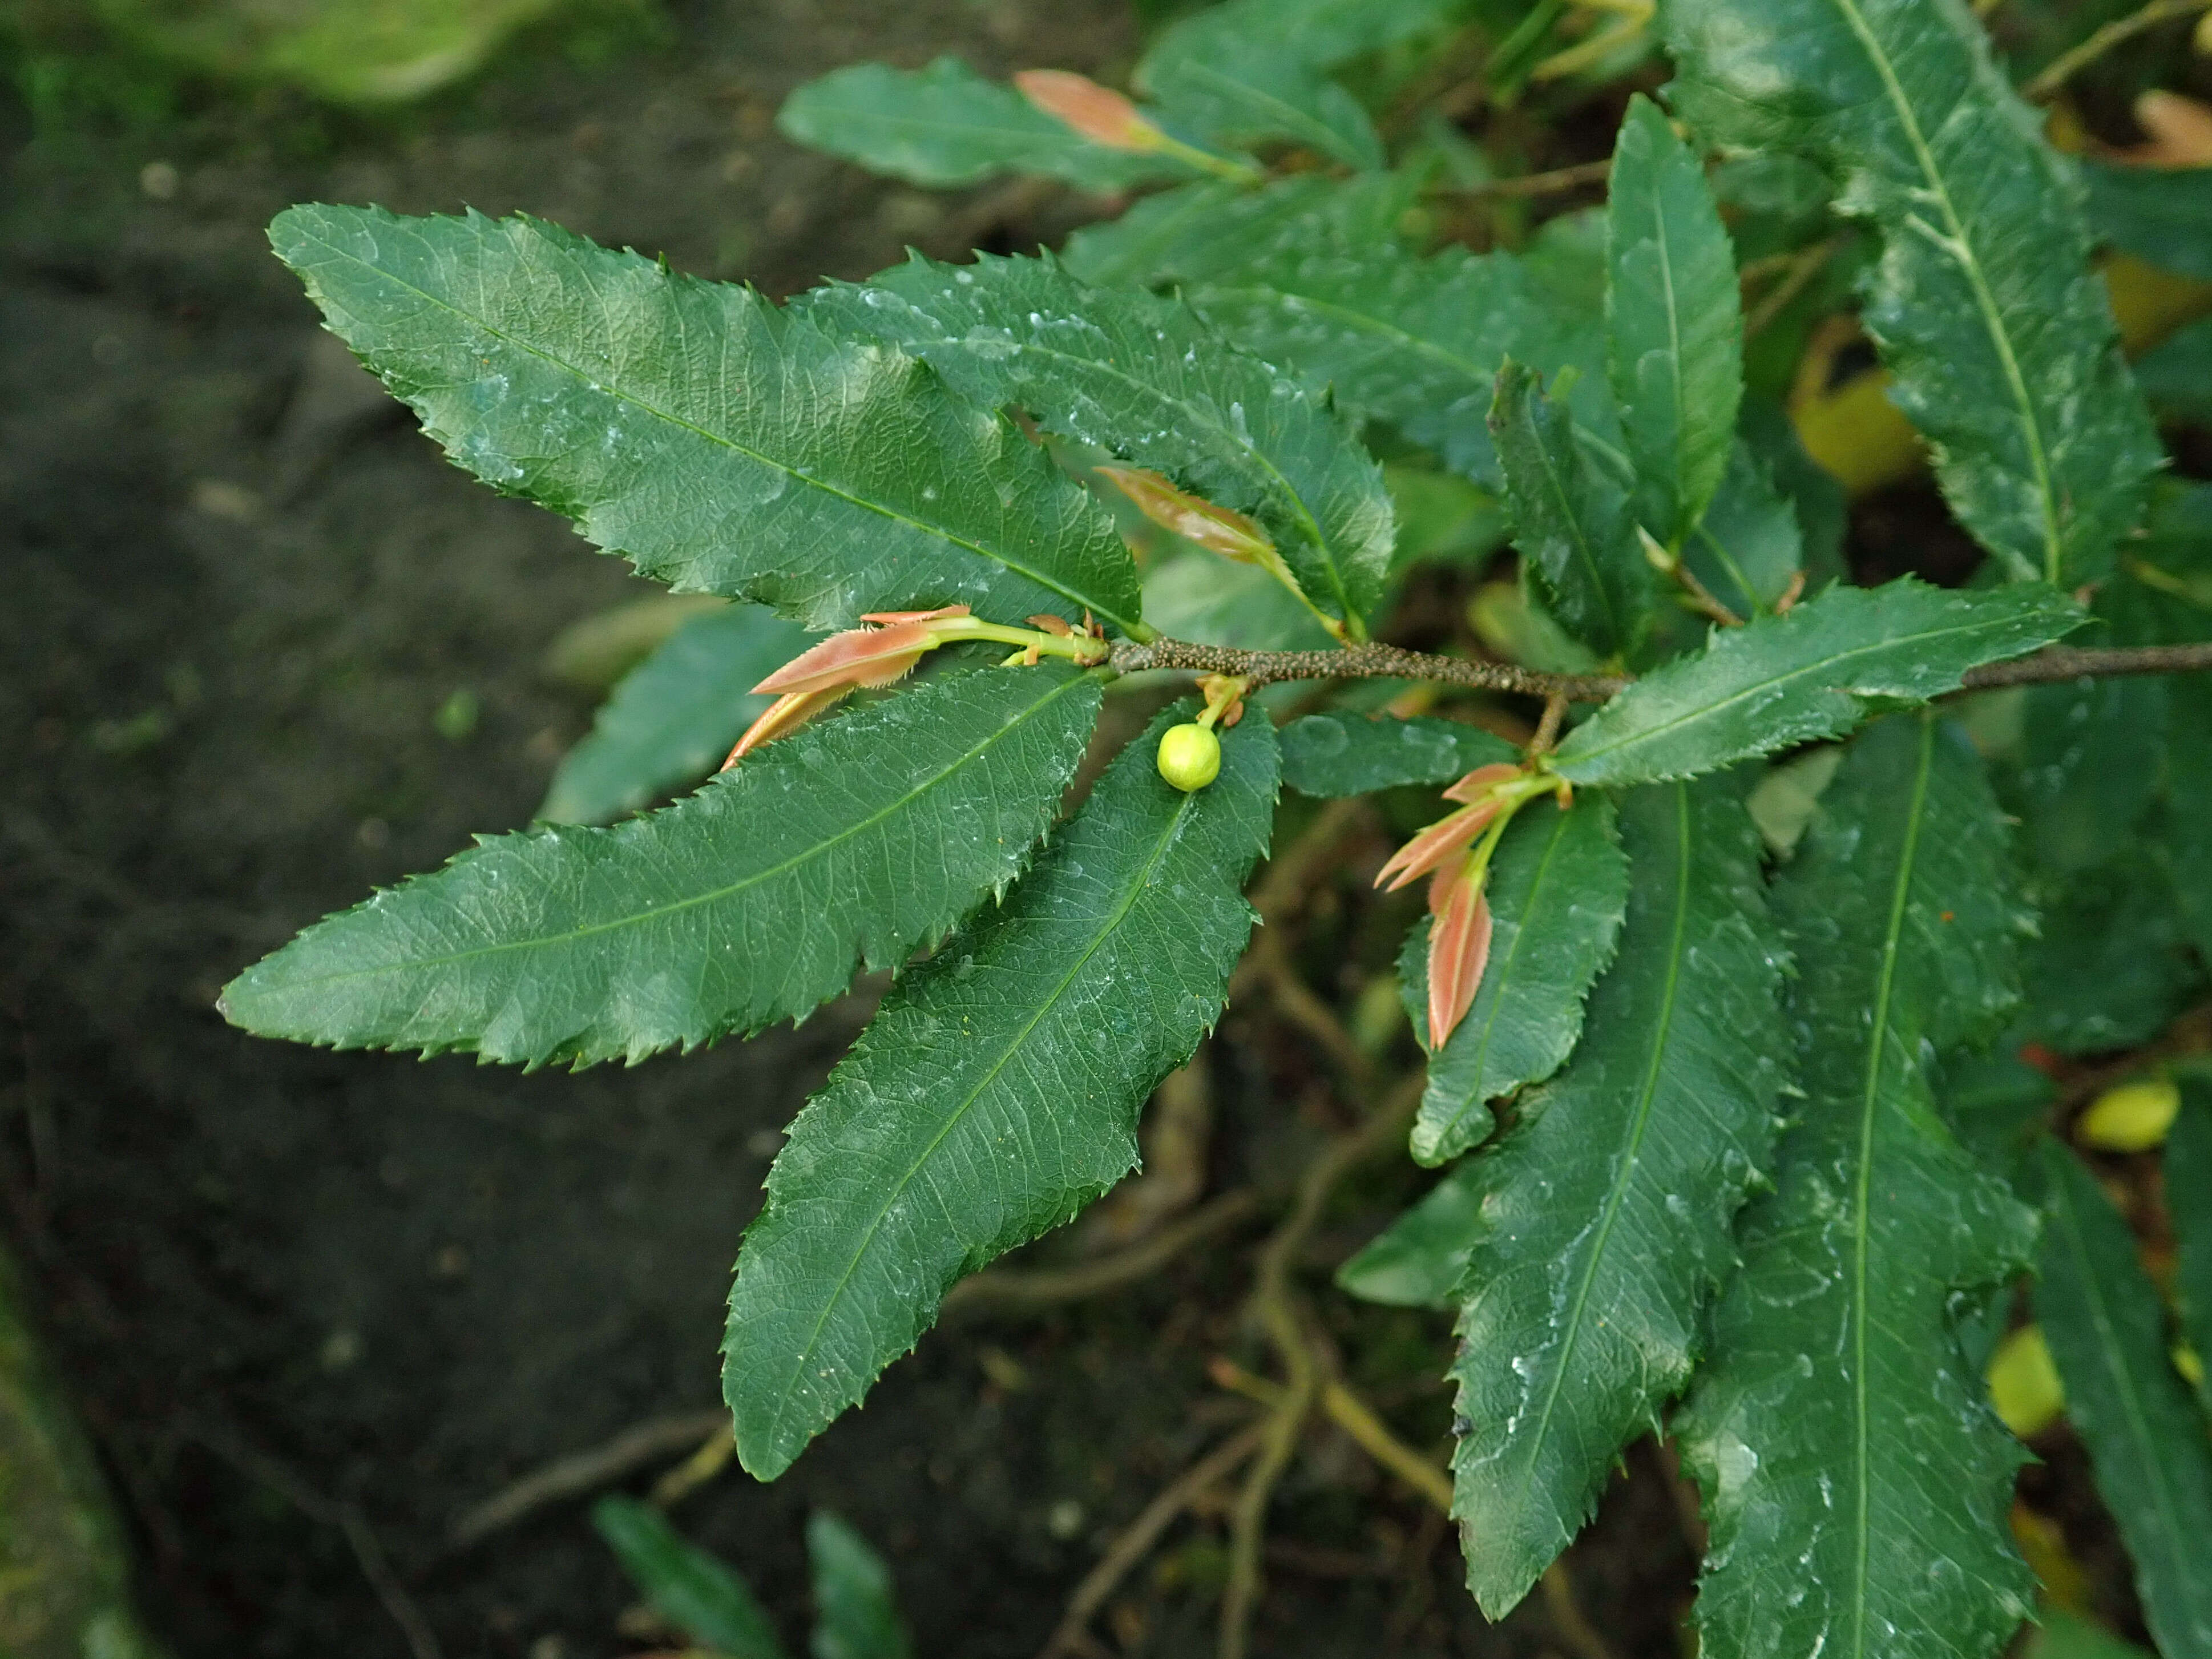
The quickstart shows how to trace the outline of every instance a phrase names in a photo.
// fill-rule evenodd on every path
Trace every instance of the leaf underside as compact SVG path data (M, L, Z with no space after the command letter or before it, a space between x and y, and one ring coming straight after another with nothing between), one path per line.
M1700 1340L1702 1311L1735 1260L1730 1220L1768 1159L1786 1044L1776 1004L1783 959L1764 913L1758 838L1733 780L1638 790L1621 800L1621 832L1633 878L1617 956L1591 994L1585 1034L1564 1072L1523 1098L1519 1124L1468 1165L1480 1222L1461 1285L1454 1516L1460 1521L1471 1591L1492 1619L1513 1607L1589 1518L1619 1453L1687 1380Z
M1759 617L1741 629L1715 629L1705 651L1677 659L1631 685L1561 742L1554 769L1577 785L1613 786L1693 775L1812 739L1842 736L1875 713L1924 702L1955 688L1970 668L2023 653L2064 635L2081 616L2072 600L2038 584L1970 592L1940 589L1904 577L1872 590L1836 586L1779 616Z
M806 631L759 606L735 605L689 621L620 682L596 716L592 731L562 758L536 817L562 824L608 823L709 775L771 699L752 694L751 687L812 642Z
M320 924L240 975L224 992L222 1012L246 1030L338 1047L475 1051L487 1060L534 1064L639 1058L802 1015L848 985L857 963L891 968L1018 874L1049 823L1085 750L1103 694L1095 676L1047 666L948 673L763 748L684 801L610 829L556 827L495 838Z
M1351 797L1407 785L1445 783L1484 765L1518 763L1520 751L1504 739L1470 724L1431 717L1370 719L1353 714L1328 713L1304 717L1285 726L1280 733L1284 785L1303 794L1322 798Z
M2033 1218L1964 1152L1933 1107L1927 1056L1990 1038L2012 1000L2014 943L2024 923L2002 882L2008 855L2002 817L1970 746L1929 714L1883 722L1857 739L1773 895L1799 968L1788 997L1805 1097L1778 1151L1777 1190L1751 1205L1739 1231L1743 1264L1713 1314L1711 1355L1674 1431L1704 1493L1711 1539L1696 1608L1704 1651L1714 1659L1820 1652L1906 1659L1971 1659L1998 1651L2027 1613L2033 1582L2011 1547L2004 1518L2021 1451L1990 1412L1979 1370L1962 1353L1953 1318L1963 1298L2001 1285L2026 1263Z
M1078 621L1085 611L1141 637L1136 571L1106 512L1003 418L962 400L922 363L878 344L834 340L744 288L697 281L529 218L405 218L377 210L315 205L289 209L272 223L271 241L338 332L458 463L492 486L568 515L590 540L675 588L758 599L817 629L848 626L862 612L968 604L980 615L1007 622L1046 611Z
M1415 1161L1434 1167L1456 1157L1485 1139L1492 1125L1487 1102L1549 1075L1565 1061L1582 1030L1583 1002L1591 985L1613 955L1628 900L1629 868L1615 833L1613 805L1603 796L1589 796L1567 812L1546 801L1524 809L1502 838L1493 858L1487 890L1493 928L1487 963L1474 1003L1442 1050L1430 1054L1424 1095L1410 1138ZM1428 918L1411 932L1400 965L1403 998L1417 1035L1426 1033Z
M1260 521L1315 602L1340 617L1363 617L1378 599L1392 548L1392 509L1378 467L1321 394L1227 342L1179 301L1140 291L1094 289L1051 260L982 256L971 264L949 267L917 257L860 285L834 285L805 296L796 307L830 333L871 337L925 360L964 395L986 406L1019 405L1046 428L1168 475L1184 488Z
M1838 210L1875 222L1884 250L1866 276L1863 320L1895 378L1891 395L1933 443L1937 476L1959 520L2015 574L2071 587L2107 573L2115 541L2134 525L2160 451L2143 401L2127 373L2103 286L2091 270L2077 186L1991 58L1981 26L1957 0L1671 0L1660 15L1680 74L1670 92L1677 108L1707 142L1748 149L1797 152L1843 178Z
M945 1288L1009 1249L1067 1220L1134 1165L1136 1113L1160 1077L1187 1059L1216 1018L1254 918L1241 884L1267 841L1279 778L1274 732L1265 718L1246 719L1222 738L1222 771L1212 785L1186 795L1159 779L1154 760L1159 733L1192 712L1188 702L1166 710L1110 766L1080 811L1002 906L947 943L895 989L866 1032L799 1117L769 1177L767 1206L746 1235L732 1291L723 1378L744 1467L770 1480L928 1328Z

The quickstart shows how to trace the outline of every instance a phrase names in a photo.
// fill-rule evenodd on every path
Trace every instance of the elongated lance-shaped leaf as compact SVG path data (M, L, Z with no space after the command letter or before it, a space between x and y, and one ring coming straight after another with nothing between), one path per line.
M806 1534L817 1621L811 1644L812 1659L908 1659L912 1645L897 1611L891 1575L887 1564L856 1530L833 1513L817 1511L808 1520Z
M1473 255L1455 247L1423 258L1389 242L1352 248L1318 235L1287 240L1274 252L1185 289L1189 302L1249 350L1331 384L1342 404L1368 418L1386 420L1457 471L1493 489L1504 481L1486 423L1501 366L1509 356L1548 374L1569 365L1595 371L1603 358L1599 318L1568 315L1533 282L1522 263L1510 254ZM1585 421L1611 422L1602 381L1586 374L1573 404Z
M1506 506L1518 545L1541 583L1553 614L1571 635L1601 656L1627 653L1648 634L1659 602L1656 572L1642 550L1625 495L1616 484L1584 461L1568 410L1546 395L1535 372L1509 360L1499 372L1488 424L1504 479Z
M1487 890L1493 928L1487 963L1473 1006L1442 1049L1430 1054L1425 1093L1411 1136L1412 1156L1423 1164L1439 1165L1478 1144L1492 1129L1488 1101L1548 1076L1567 1060L1582 1030L1584 998L1613 951L1628 902L1629 869L1615 834L1613 805L1602 796L1586 796L1568 811L1545 802L1524 809L1504 836L1493 857ZM1413 928L1399 964L1403 994L1416 1034L1426 1034L1428 918Z
M1521 750L1488 732L1466 723L1430 717L1401 719L1331 713L1303 717L1285 726L1280 732L1284 786L1304 794L1322 798L1349 797L1405 785L1448 782L1484 765L1515 763Z
M537 817L565 823L607 823L709 774L770 701L750 688L812 642L805 630L759 606L739 605L690 620L622 680L595 717L593 730L563 757Z
M1622 412L1623 434L1638 472L1637 507L1646 529L1669 549L1679 548L1714 496L1727 465L1742 386L1741 316L1734 253L1698 156L1678 140L1658 106L1639 94L1632 97L1619 137L1609 182L1607 313L1610 379Z
M2142 1265L2130 1230L2079 1158L2048 1139L2042 1146L2045 1211L2034 1297L2036 1312L2064 1387L2068 1417L2089 1452L2098 1486L2132 1560L2146 1623L2163 1659L2212 1659L2212 1440L2188 1385L2171 1363L2163 1306Z
M983 78L957 58L947 56L912 72L874 63L848 65L795 88L779 112L776 124L787 137L885 174L933 187L963 185L1008 171L1048 176L1087 191L1112 191L1153 180L1189 179L1191 164L1161 152L1128 153L1088 142L1061 120L1036 107L1014 88Z
M1749 149L1795 151L1815 159L1844 180L1838 210L1875 222L1884 251L1866 276L1863 320L1895 378L1891 395L1933 443L1939 480L1960 521L2015 574L2070 587L2106 574L2116 539L2134 524L2160 452L2148 412L2125 368L2104 289L2090 270L2077 185L1990 58L1983 29L1960 0L1669 0L1660 15L1680 73L1671 92L1676 107L1707 141Z
M2199 1358L2212 1352L2212 1085L2198 1077L2181 1082L2182 1103L2163 1154L2164 1191L2178 1249L2174 1285L2183 1336ZM2212 1405L2212 1388L2200 1383L2200 1396Z
M832 340L744 288L696 281L529 218L404 218L377 210L314 205L289 209L273 222L270 239L338 332L459 463L489 484L567 514L590 539L678 589L760 599L818 629L848 625L860 613L963 603L1000 622L1045 611L1078 620L1085 611L1140 637L1135 567L1103 509L1004 419L959 399L926 365L881 345Z
M1322 394L1230 343L1179 301L1140 292L1097 290L1072 276L1052 259L979 258L974 265L947 266L918 257L859 286L833 285L805 297L805 313L830 333L872 337L924 359L962 393L985 405L1018 404L1047 428L1160 472L1216 504L1252 515L1267 530L1310 597L1328 612L1358 623L1379 597L1392 549L1393 513L1380 470Z
M1942 590L1903 577L1875 589L1835 587L1780 616L1759 617L1742 628L1714 630L1704 652L1676 659L1627 688L1561 743L1553 765L1574 784L1612 787L1699 774L1812 739L1843 736L1875 713L1926 702L1956 688L1969 668L2027 653L2064 635L2083 614L2069 599L2039 584L1968 592Z
M1155 288L1221 281L1245 270L1280 246L1370 247L1394 238L1401 219L1418 199L1420 185L1417 173L1363 173L1340 179L1308 173L1272 179L1257 189L1231 181L1212 180L1181 185L1140 200L1116 219L1078 229L1069 238L1061 255L1067 268L1084 280L1103 287L1136 285Z
M1047 666L951 673L766 747L684 801L611 829L553 828L491 838L449 863L323 921L231 982L219 1006L232 1022L254 1032L341 1047L471 1051L500 1062L629 1060L803 1014L848 985L857 964L890 968L1014 877L1051 821L1094 725L1102 690L1091 675Z
M1621 800L1621 832L1634 878L1617 957L1592 994L1585 1035L1564 1072L1523 1098L1516 1127L1472 1162L1481 1222L1461 1285L1454 1515L1460 1521L1471 1592L1493 1620L1514 1606L1590 1515L1620 1451L1686 1382L1699 1344L1704 1310L1735 1260L1730 1221L1768 1159L1786 1043L1776 1001L1784 960L1766 915L1759 875L1760 845L1733 779L1636 791Z
M1466 1159L1449 1170L1429 1192L1338 1269L1336 1285L1354 1297L1385 1305L1443 1307L1463 1278L1474 1243L1484 1229L1480 1206L1486 1192L1480 1159ZM1418 1029L1425 1015L1425 1002L1413 1018Z
M2002 817L1969 744L1929 714L1878 725L1856 742L1773 896L1798 965L1789 998L1805 1097L1778 1152L1777 1190L1749 1206L1739 1232L1744 1263L1713 1314L1711 1353L1674 1432L1703 1490L1711 1539L1697 1607L1703 1651L1716 1659L1821 1653L1864 1659L1972 1659L1999 1651L2027 1612L2033 1582L2010 1546L2004 1519L2021 1450L1989 1410L1980 1372L1962 1354L1952 1320L1960 1300L2000 1285L2026 1262L2034 1218L1970 1158L1935 1111L1929 1056L1990 1038L2014 998L2014 939L2026 923L2003 883L2008 856Z
M611 1494L592 1505L592 1522L652 1609L696 1643L726 1659L786 1659L771 1620L743 1577L720 1559L683 1538L660 1510L627 1497Z
M797 1119L769 1178L767 1206L745 1237L732 1290L723 1379L744 1468L771 1479L926 1330L953 1280L1071 1217L1134 1166L1137 1111L1161 1077L1186 1060L1216 1018L1254 918L1241 884L1268 837L1279 774L1273 730L1265 719L1247 719L1222 737L1222 770L1213 784L1185 795L1158 777L1155 754L1161 732L1192 712L1188 703L1165 711L1110 766L1077 817L1002 907L952 939L896 988L854 1050Z

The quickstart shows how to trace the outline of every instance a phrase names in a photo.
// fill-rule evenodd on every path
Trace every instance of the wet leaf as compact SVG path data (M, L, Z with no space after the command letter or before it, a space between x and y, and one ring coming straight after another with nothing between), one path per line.
M1332 713L1304 717L1290 723L1280 732L1284 786L1312 797L1348 797L1407 785L1447 783L1483 766L1518 763L1520 751L1504 739L1471 724L1430 717L1403 719Z

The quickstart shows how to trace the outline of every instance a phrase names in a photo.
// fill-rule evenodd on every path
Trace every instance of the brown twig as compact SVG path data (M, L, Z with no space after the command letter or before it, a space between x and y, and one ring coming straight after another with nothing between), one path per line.
M2153 0L2130 15L2104 25L2072 49L2055 59L2021 88L2021 95L2030 102L2041 102L2054 95L2073 75L2128 40L2161 23L2179 20L2204 10L2212 0Z
M1537 727L1527 747L1530 756L1539 756L1548 753L1556 742L1570 701L1564 696L1555 696L1548 698Z
M1470 185L1432 185L1426 193L1476 199L1492 198L1525 198L1559 193L1607 180L1612 163L1608 157L1537 173L1486 181Z
M2096 648L2050 647L2032 655L1970 670L1963 676L1962 689L1977 690L2014 685L2062 682L2078 678L2212 671L2212 642L2179 645Z
M599 1446L545 1465L458 1516L448 1533L447 1546L453 1550L465 1549L541 1510L617 1482L644 1466L678 1454L692 1451L712 1435L728 1429L727 1412L720 1407L652 1419L626 1430Z
M1256 1423L1224 1442L1164 1488L1121 1533L1073 1594L1060 1622L1041 1650L1037 1659L1052 1659L1086 1645L1085 1633L1091 1619L1132 1568L1149 1552L1164 1531L1183 1510L1260 1449L1267 1425Z
M1748 341L1772 323L1777 316L1805 289L1843 244L1844 237L1832 237L1785 257L1785 273L1745 317L1743 337Z
M944 1298L942 1316L979 1310L1024 1312L1097 1295L1150 1276L1182 1252L1240 1224L1259 1210L1264 1199L1257 1188L1233 1188L1131 1247L1071 1267L1048 1269L992 1268L961 1280Z
M1570 676L1543 673L1516 665L1413 652L1383 644L1368 643L1333 651L1261 652L1159 638L1148 642L1115 641L1109 658L1113 668L1123 673L1163 669L1237 675L1257 685L1283 681L1371 678L1393 678L1454 684L1473 689L1545 697L1561 694L1574 701L1603 701L1629 684L1627 678L1615 675Z

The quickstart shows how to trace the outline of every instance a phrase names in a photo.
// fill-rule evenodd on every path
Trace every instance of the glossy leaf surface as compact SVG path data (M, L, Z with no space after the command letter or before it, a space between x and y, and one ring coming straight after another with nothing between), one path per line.
M1470 1158L1452 1168L1431 1189L1340 1267L1334 1279L1340 1288L1364 1300L1387 1305L1444 1307L1464 1276L1474 1243L1482 1231L1481 1203L1486 1193L1478 1163ZM1421 1015L1413 1015L1418 1030Z
M675 588L759 599L817 629L848 626L861 613L962 603L1001 622L1046 611L1078 621L1086 609L1124 632L1139 628L1136 570L1104 511L1005 420L959 399L922 363L877 345L833 340L743 288L696 281L529 218L404 218L375 210L309 205L279 215L270 237L340 336L416 413L455 461L492 485L568 514L592 541Z
M1493 1620L1513 1606L1589 1517L1620 1451L1686 1382L1702 1340L1704 1310L1735 1261L1730 1220L1768 1160L1787 1044L1776 1000L1783 964L1761 891L1759 842L1731 781L1644 789L1622 799L1621 834L1633 880L1617 956L1591 995L1585 1034L1564 1072L1523 1098L1516 1127L1468 1164L1481 1219L1460 1287L1455 1499L1472 1593Z
M2115 541L2134 525L2160 451L2147 411L2127 373L2103 288L2091 270L2077 189L1993 61L1979 23L1964 4L1913 0L1670 0L1660 17L1679 71L1671 93L1676 107L1709 143L1807 155L1843 179L1838 209L1879 227L1884 250L1865 281L1864 323L1895 378L1890 394L1932 442L1938 477L1958 518L2017 575L2071 587L2110 570Z
M787 138L925 187L958 186L1008 172L1047 175L1081 189L1106 192L1153 180L1189 178L1189 164L1158 153L1132 154L1087 142L1061 120L1035 107L1014 88L984 78L958 59L947 55L915 71L872 63L850 65L798 87L786 100L776 123Z
M1714 1313L1711 1356L1674 1429L1703 1492L1711 1539L1696 1608L1704 1652L1716 1658L1820 1652L1951 1659L1997 1653L2027 1613L2033 1581L2013 1550L2003 1522L2021 1450L1991 1413L1980 1370L1960 1351L1954 1310L2021 1269L2033 1239L2033 1218L1960 1147L1934 1109L1927 1055L1990 1038L2012 1000L2014 945L2026 921L2002 882L2008 854L2003 819L1970 746L1930 715L1877 725L1854 744L1773 896L1798 968L1788 995L1804 1092L1778 1151L1777 1189L1748 1208L1740 1230L1743 1264Z
M1228 343L1178 301L1140 292L1099 290L1076 279L1052 260L980 257L973 265L945 266L917 257L861 284L820 289L799 303L828 332L872 337L922 358L962 392L984 405L1018 404L1048 429L1161 473L1213 504L1251 515L1263 526L1311 599L1336 617L1363 617L1378 598L1392 547L1392 510L1380 471L1321 393Z
M2024 653L2061 637L2078 623L2081 613L2065 596L2033 584L1974 592L1938 589L1905 577L1875 589L1835 587L1780 616L1759 617L1744 628L1714 629L1705 651L1674 661L1628 687L1560 744L1554 767L1576 784L1616 786L1698 774L1814 738L1842 736L1876 712L1927 701L1956 687L1971 667Z
M1164 711L1111 765L1075 818L1009 898L902 980L852 1052L797 1119L769 1178L767 1206L746 1234L732 1292L723 1376L744 1466L771 1479L926 1330L952 1281L1073 1215L1134 1165L1137 1111L1161 1076L1186 1060L1216 1018L1254 918L1241 886L1269 836L1279 775L1273 731L1265 718L1248 718L1222 737L1223 769L1214 783L1186 795L1160 780L1153 759L1160 732L1192 712L1188 702Z
M2142 1267L2130 1229L2080 1160L2056 1141L2045 1142L2045 1216L2033 1303L2065 1389L2067 1415L2089 1453L2100 1492L2127 1547L2146 1622L2163 1659L2209 1659L2212 1641L2212 1443L2188 1385L2172 1364L2161 1299Z
M1711 501L1729 458L1742 386L1741 319L1734 252L1698 158L1678 139L1658 107L1639 94L1632 99L1620 133L1609 180L1607 312L1610 380L1621 409L1623 434L1638 472L1637 507L1645 528L1665 546L1678 548Z
M1370 718L1345 712L1305 716L1285 726L1280 734L1284 786L1312 797L1347 797L1406 785L1447 783L1481 766L1518 763L1520 751L1504 739L1470 724L1431 717Z
M752 686L812 643L813 635L760 606L737 605L689 621L622 680L595 716L592 731L565 756L535 817L543 821L564 823L606 823L710 775L772 699L753 694Z
M226 1017L248 1030L338 1047L472 1051L500 1061L630 1060L801 1015L847 987L858 964L891 968L1017 874L1049 823L1088 741L1102 696L1095 678L1049 665L947 674L763 748L684 801L611 829L552 828L489 839L447 865L327 920L240 975L223 993Z
M1424 1097L1411 1136L1412 1154L1422 1164L1439 1165L1475 1146L1491 1132L1489 1101L1548 1076L1566 1060L1582 1031L1583 1003L1592 983L1613 955L1627 904L1630 872L1615 831L1613 804L1600 796L1585 798L1569 811L1543 801L1524 809L1502 838L1492 861L1488 889L1493 928L1489 959L1473 1006L1441 1050L1430 1053ZM1425 1032L1427 918L1413 927L1400 963L1402 991L1417 1036Z
M1657 577L1640 544L1627 500L1619 487L1584 459L1568 410L1547 395L1535 372L1509 360L1498 374L1488 425L1505 483L1505 501L1516 542L1540 580L1553 615L1572 636L1601 657L1626 653L1648 634L1658 602Z

